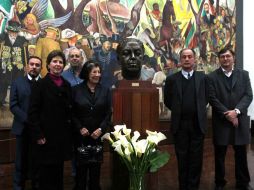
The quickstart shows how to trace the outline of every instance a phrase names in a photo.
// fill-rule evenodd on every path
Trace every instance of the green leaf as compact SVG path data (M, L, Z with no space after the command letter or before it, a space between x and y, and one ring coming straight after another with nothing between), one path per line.
M159 168L163 166L168 162L170 157L169 153L165 152L156 151L154 152L150 155L150 172L156 172Z

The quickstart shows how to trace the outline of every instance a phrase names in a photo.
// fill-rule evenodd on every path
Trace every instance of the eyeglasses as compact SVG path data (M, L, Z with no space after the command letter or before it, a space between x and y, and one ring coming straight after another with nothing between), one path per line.
M73 57L79 58L81 56L77 54L72 54L74 55L70 55L70 58L75 58Z

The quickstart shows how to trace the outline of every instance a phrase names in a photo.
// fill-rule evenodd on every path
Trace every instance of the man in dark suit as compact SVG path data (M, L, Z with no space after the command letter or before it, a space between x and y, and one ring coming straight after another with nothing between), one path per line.
M215 16L214 15L210 13L210 7L208 3L204 3L204 16L202 17L203 19L204 24L205 24L209 27L212 25L214 25Z
M253 189L249 186L250 178L247 162L246 144L250 144L250 130L249 119L247 115L247 109L251 102L253 97L249 75L247 71L234 68L235 60L235 55L232 50L225 48L220 51L218 55L221 67L213 72L208 76L209 86L209 101L212 107L213 140L215 153L215 178L216 190L222 190L226 183L225 176L225 157L228 145L233 145L235 153L235 166L236 188L240 190L246 190Z
M11 86L10 97L10 109L14 116L12 128L12 133L16 135L16 158L15 162L14 185L14 190L23 190L25 187L25 181L28 176L28 167L32 164L28 162L31 161L31 149L30 151L31 142L29 136L28 131L24 124L27 118L27 113L30 99L31 87L33 83L40 79L39 73L41 72L41 60L39 57L31 56L29 59L27 67L27 75L24 77L19 77L13 82ZM32 182L32 186L36 185L34 180L35 174L31 171Z
M168 76L165 83L164 96L164 103L171 111L171 130L173 134L175 142L175 150L178 162L179 188L181 190L197 190L199 187L200 178L202 169L204 135L206 131L206 106L208 102L206 84L206 77L204 73L198 72L193 70L195 63L195 51L191 49L183 49L180 53L180 61L182 65L182 70L172 75Z

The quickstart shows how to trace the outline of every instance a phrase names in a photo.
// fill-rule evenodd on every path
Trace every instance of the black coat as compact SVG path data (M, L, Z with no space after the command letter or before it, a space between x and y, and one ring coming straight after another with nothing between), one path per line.
M55 164L71 158L72 146L72 121L71 123L72 108L71 87L69 83L63 79L63 85L60 87L56 86L54 82L53 82L48 74L43 79L39 81L33 86L31 96L30 104L28 112L28 119L27 121L30 128L32 137L35 141L41 138L46 138L46 144L38 146L38 158L39 162L44 163L51 163Z
M250 141L250 134L249 123L247 115L247 109L251 102L253 97L251 85L249 76L248 72L243 70L237 69L234 70L232 76L232 85L229 87L225 79L225 75L220 67L208 76L209 86L209 101L212 107L213 138L215 144L220 145L224 145L233 144L237 145L248 144ZM224 115L224 112L235 109L235 108L239 109L241 113L238 117L239 126L237 128L233 127L232 123L227 120Z
M182 110L182 75L181 71L167 77L165 84L164 93L164 102L167 107L171 110L171 130L173 134L175 134L180 125ZM207 129L207 113L206 106L208 102L208 92L206 84L206 76L204 73L195 71L194 73L196 98L196 105L198 124L202 132L205 133Z
M111 105L112 100L111 99L111 92L110 88L107 88L99 84L96 87L94 97L91 93L85 82L73 87L74 110L73 108L73 120L75 124L79 138L81 137L79 130L84 127L88 129L89 133L92 134L96 129L101 128L103 133L107 130L111 123L112 108ZM92 144L96 142L100 143L102 141L98 137L97 141L93 140L90 136L83 138L85 144Z
M12 133L16 135L21 135L23 131L24 127L24 122L25 122L27 118L27 114L29 103L31 91L31 85L27 76L23 77L19 77L12 83L10 93L10 109L14 116L14 118L12 128Z

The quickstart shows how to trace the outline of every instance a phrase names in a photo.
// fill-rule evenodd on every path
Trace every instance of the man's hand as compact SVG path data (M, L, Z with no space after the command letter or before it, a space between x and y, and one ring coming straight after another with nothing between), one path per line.
M44 138L39 139L37 140L37 144L42 145L44 145L46 143L46 139Z
M235 110L230 110L226 112L224 112L224 114L227 120L231 122L232 123L234 127L238 127L238 123L239 125L238 121L237 114Z
M238 118L235 118L232 120L233 126L237 128L239 123L238 122Z
M237 118L237 114L235 110L231 110L224 112L224 114L228 120L231 119Z

